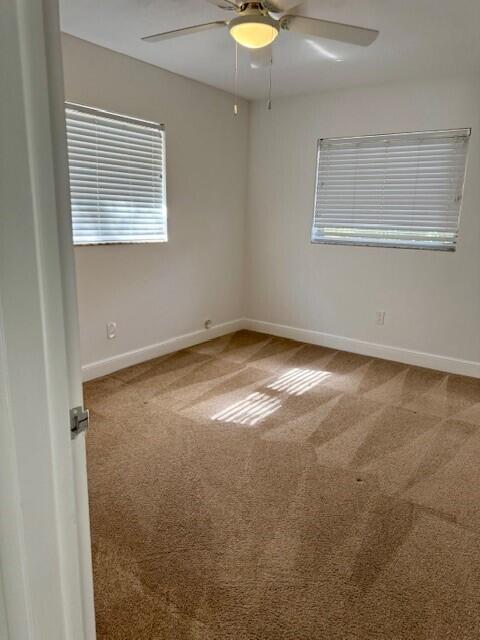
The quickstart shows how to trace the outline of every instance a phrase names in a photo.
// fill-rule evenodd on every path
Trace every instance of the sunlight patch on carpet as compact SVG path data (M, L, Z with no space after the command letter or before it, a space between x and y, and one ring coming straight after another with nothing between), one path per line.
M289 371L270 384L267 388L277 391L288 393L289 395L300 396L310 390L321 382L325 381L330 375L328 372L305 369L295 368Z
M251 394L245 399L233 404L214 415L211 419L216 421L254 426L262 420L276 411L281 407L281 399L262 393L256 392Z

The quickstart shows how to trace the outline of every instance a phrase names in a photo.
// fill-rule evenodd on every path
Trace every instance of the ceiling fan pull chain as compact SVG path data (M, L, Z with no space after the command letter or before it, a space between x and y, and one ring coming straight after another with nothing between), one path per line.
M238 43L235 43L235 61L234 84L234 115L237 116L238 114Z
M270 57L269 72L269 89L268 94L267 109L270 110L272 109L272 77L273 55L273 50Z

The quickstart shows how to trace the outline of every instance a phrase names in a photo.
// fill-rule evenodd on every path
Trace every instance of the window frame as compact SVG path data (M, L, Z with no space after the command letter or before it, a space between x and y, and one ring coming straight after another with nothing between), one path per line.
M310 245L324 245L352 247L367 247L424 251L436 251L450 253L454 253L457 248L463 206L464 194L469 158L469 148L472 131L472 127L459 127L461 128L403 132L393 132L378 134L332 137L322 137L317 139L316 154L314 199ZM320 162L321 146L325 141L362 140L407 136L425 136L439 134L456 134L462 135L466 142L465 163L464 168L460 203L458 212L456 238L453 246L426 246L376 242L362 241L349 241L322 239L314 239L316 228L316 218L318 191L319 183L321 179L319 169Z
M64 104L65 114L65 122L67 117L67 109L71 109L89 115L98 116L149 128L154 129L160 132L162 139L161 168L161 186L165 210L165 235L164 239L158 239L148 240L144 239L138 240L120 240L88 242L79 242L75 240L75 236L73 230L73 210L71 204L72 234L72 240L74 247L120 246L145 245L165 244L169 242L169 221L167 199L167 180L166 157L166 124L160 123L116 112L101 108L65 100ZM71 201L70 164L68 158L69 149L68 134L66 135L67 147L67 159L69 171L69 184L70 204Z

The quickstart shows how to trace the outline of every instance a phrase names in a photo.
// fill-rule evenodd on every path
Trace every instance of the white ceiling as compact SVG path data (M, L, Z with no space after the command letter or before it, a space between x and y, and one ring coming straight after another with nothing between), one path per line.
M380 36L374 44L366 48L317 39L306 40L297 34L282 32L274 46L273 96L287 95L384 82L391 80L468 72L480 69L480 0L308 0L296 11L303 15L354 24L380 30ZM227 91L233 91L234 44L226 29L205 32L153 44L140 41L141 36L220 19L231 19L232 13L217 8L204 0L60 0L62 29L67 33ZM239 93L249 99L264 98L267 88L267 73L265 69L250 69L245 50L241 51Z

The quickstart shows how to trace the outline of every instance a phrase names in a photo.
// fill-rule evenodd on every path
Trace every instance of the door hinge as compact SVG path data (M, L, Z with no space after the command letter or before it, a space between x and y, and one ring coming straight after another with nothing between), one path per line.
M73 439L83 432L87 430L89 425L89 411L81 406L70 409L70 422L71 438Z

